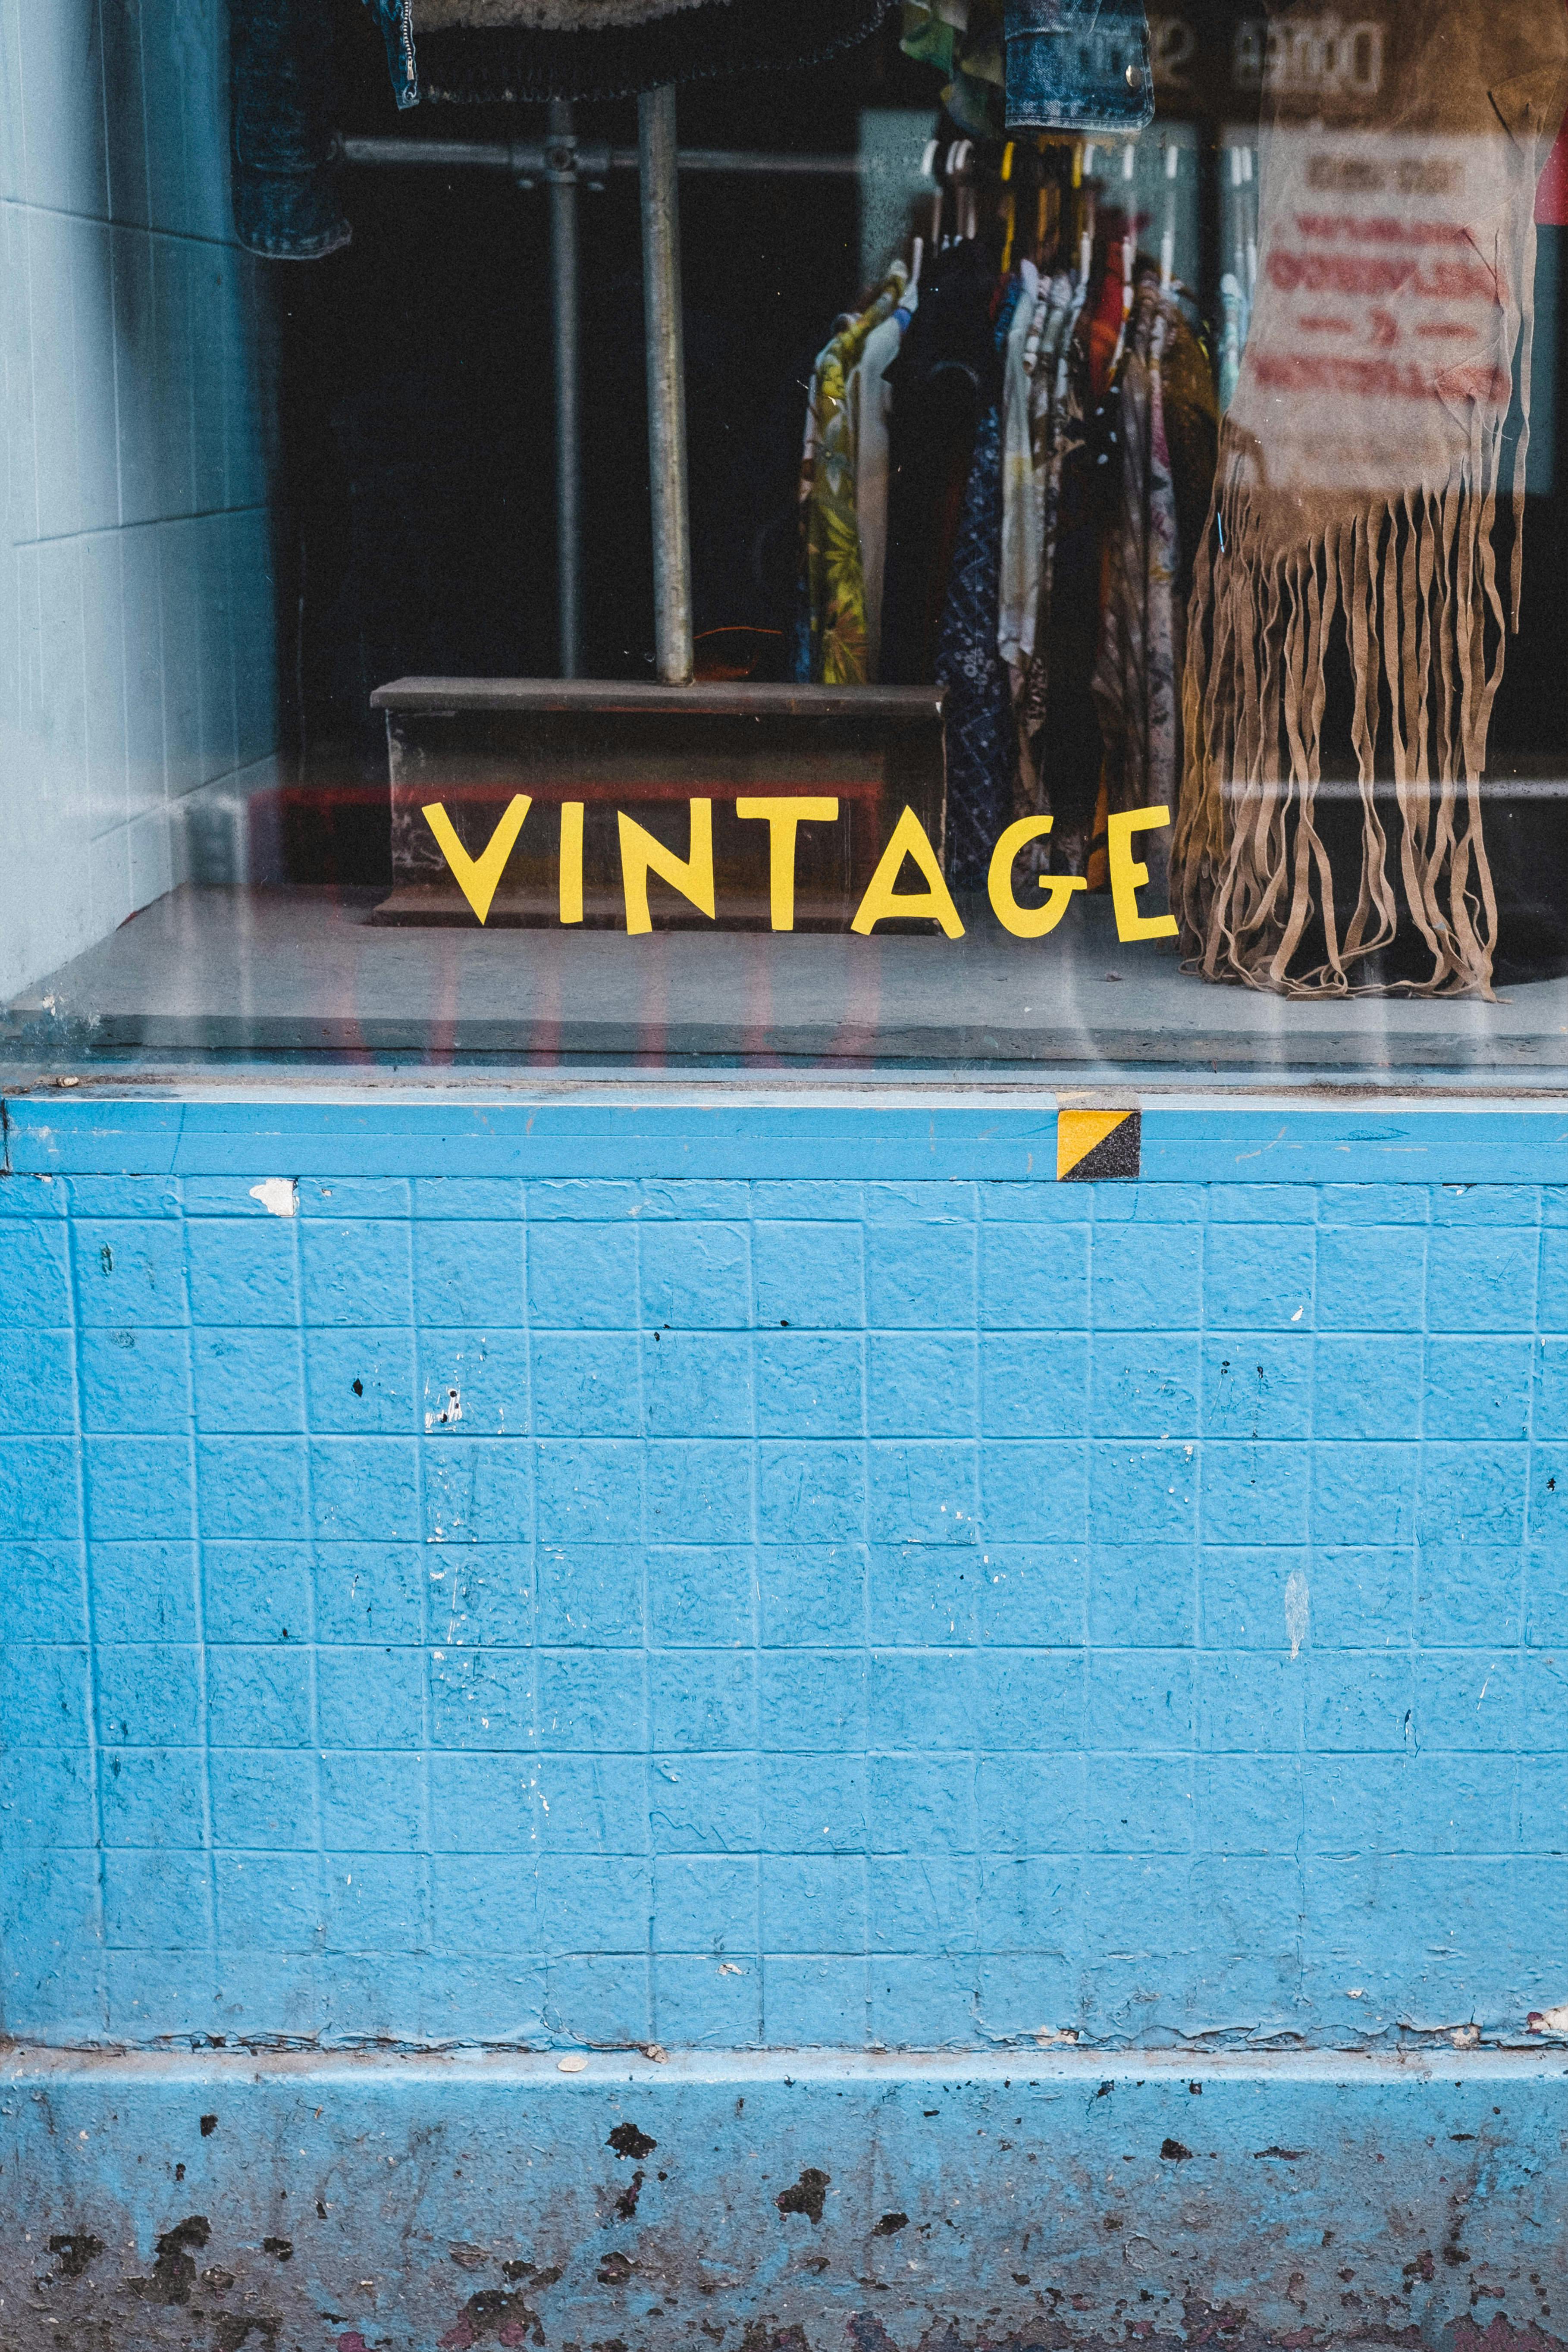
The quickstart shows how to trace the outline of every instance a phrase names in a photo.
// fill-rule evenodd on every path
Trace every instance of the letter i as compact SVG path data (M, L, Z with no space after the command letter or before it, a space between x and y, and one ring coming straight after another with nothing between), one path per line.
M584 921L584 887L583 873L584 804L565 801L561 807L559 872L560 920L563 926L579 924Z

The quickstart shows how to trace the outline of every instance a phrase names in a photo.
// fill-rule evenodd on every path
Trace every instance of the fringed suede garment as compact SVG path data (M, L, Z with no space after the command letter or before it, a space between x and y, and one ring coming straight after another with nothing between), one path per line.
M551 99L612 100L656 86L820 63L865 39L887 14L892 0L414 0L421 95L429 102L538 102Z
M1568 21L1558 0L1394 0L1376 37L1328 59L1339 83L1328 91L1299 5L1277 12L1270 26L1276 91L1264 162L1264 222L1258 301L1237 396L1223 426L1215 499L1194 582L1183 699L1187 766L1172 856L1172 892L1190 970L1288 996L1384 992L1373 965L1403 925L1391 862L1432 963L1428 975L1394 983L1401 992L1489 994L1499 917L1484 837L1480 784L1510 625L1518 626L1538 178L1568 103ZM1360 878L1338 894L1320 804L1331 667L1349 662L1360 813ZM1494 541L1508 415L1516 380L1526 420L1513 474L1512 583L1504 583ZM1398 824L1386 824L1373 783L1379 757L1392 770Z

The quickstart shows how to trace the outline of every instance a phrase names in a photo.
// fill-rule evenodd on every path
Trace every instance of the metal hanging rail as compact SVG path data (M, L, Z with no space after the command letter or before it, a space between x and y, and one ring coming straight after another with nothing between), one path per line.
M639 152L655 591L656 656L660 682L679 686L691 684L695 672L679 193L675 89L667 85L639 97Z
M579 676L581 657L582 461L581 457L579 268L576 147L571 106L558 100L552 105L546 167L551 213L552 286L554 342L558 526L558 592L560 665L562 677L570 679Z
M675 89L664 86L639 100L639 145L635 150L587 145L576 140L571 106L555 101L544 142L489 142L384 136L342 138L343 161L360 166L484 171L505 176L524 191L544 184L551 197L552 306L554 328L560 670L566 679L581 675L581 543L582 490L577 201L581 187L601 188L612 173L637 171L641 184L658 670L666 685L689 684L695 674L679 218L679 178L680 173L857 178L866 167L859 156L678 148Z
M548 177L550 144L538 142L493 142L393 136L342 137L340 143L343 160L353 164L414 166L450 170L473 168L495 172L529 187ZM677 166L682 173L771 176L858 177L868 167L855 154L763 152L744 150L679 148ZM590 145L574 141L577 179L594 188L614 173L638 171L641 149Z

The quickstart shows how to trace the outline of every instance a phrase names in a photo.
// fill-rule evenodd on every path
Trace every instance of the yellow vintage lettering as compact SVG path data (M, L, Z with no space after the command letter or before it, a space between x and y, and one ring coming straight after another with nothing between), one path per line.
M423 814L465 898L481 925L486 922L495 892L531 804L530 797L515 794L503 814L487 846L477 859L468 856L441 803L423 806Z
M1108 861L1118 937L1123 942L1178 937L1179 928L1173 916L1144 917L1139 911L1137 893L1151 881L1147 866L1133 858L1131 845L1135 834L1169 826L1170 817L1166 807L1156 805L1111 814L1108 821Z
M563 926L581 924L584 919L584 803L566 801L561 804L558 883L560 920Z
M1039 939L1050 933L1063 919L1075 893L1088 889L1087 878L1074 876L1037 876L1037 889L1047 895L1044 907L1026 909L1019 905L1013 889L1012 872L1017 855L1031 841L1050 834L1054 818L1046 815L1019 820L1004 831L995 846L989 868L988 887L992 908L1000 924L1010 935L1023 939Z
M790 797L763 798L742 797L735 802L736 817L744 822L765 822L770 827L770 885L771 927L774 932L790 932L795 929L795 898L798 825L803 822L834 822L838 817L839 804L836 798Z
M683 861L624 813L617 813L627 935L642 935L652 930L647 895L648 873L656 874L711 919L716 915L710 799L690 801L689 857Z
M963 928L929 839L913 810L906 806L900 817L850 927L853 932L868 937L878 923L892 919L933 919L950 940L963 936ZM907 857L914 862L928 885L925 892L900 896L894 889Z

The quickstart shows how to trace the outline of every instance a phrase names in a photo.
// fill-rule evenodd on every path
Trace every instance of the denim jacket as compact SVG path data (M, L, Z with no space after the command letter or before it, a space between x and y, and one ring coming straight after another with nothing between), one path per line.
M1006 123L1008 127L1131 135L1151 122L1154 110L1149 29L1143 6L1135 0L1005 0Z

